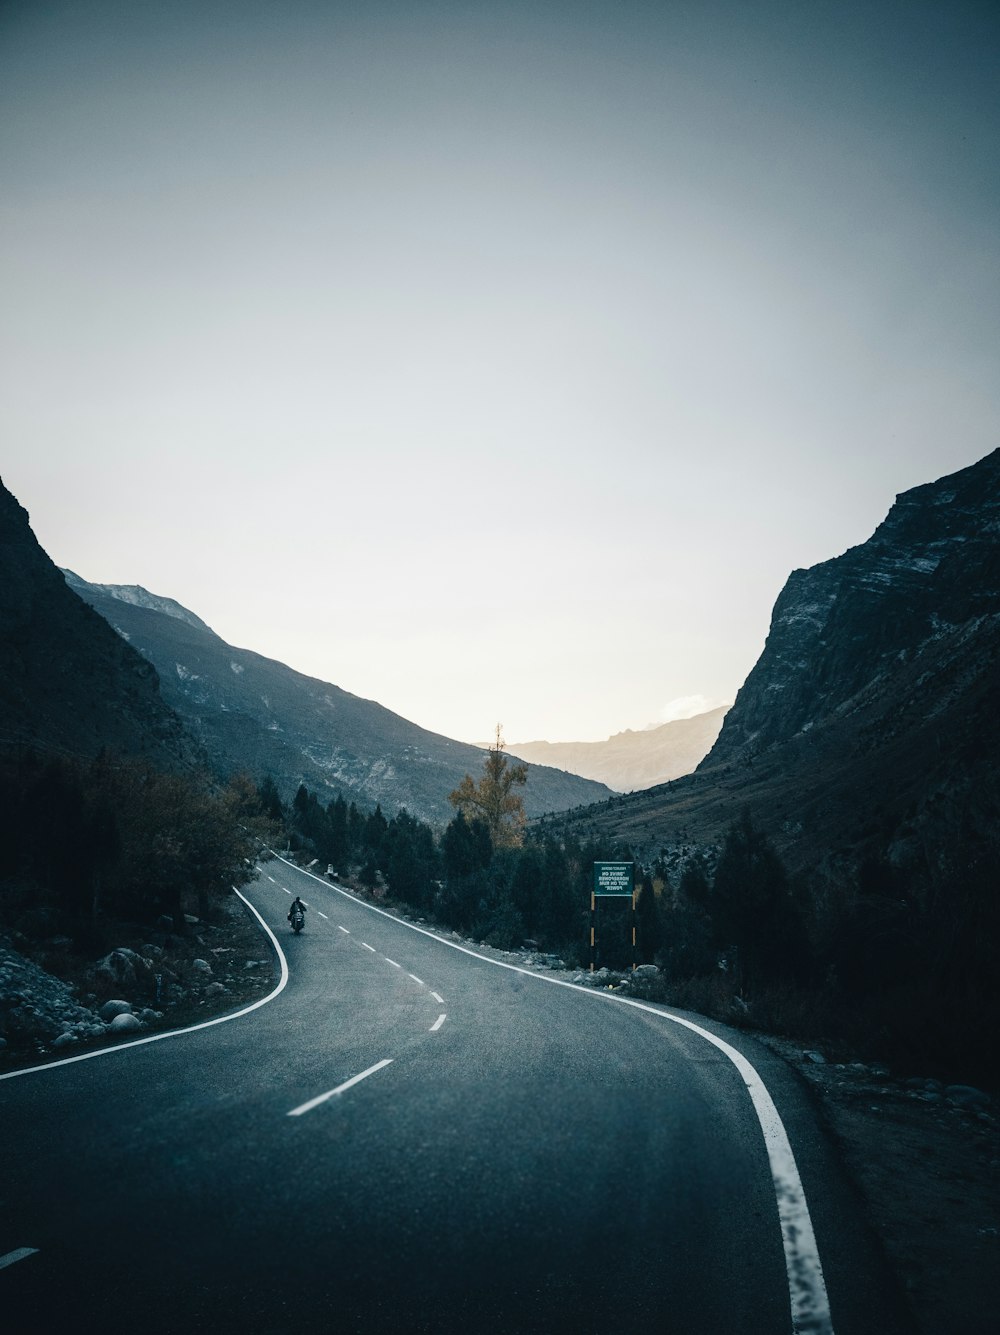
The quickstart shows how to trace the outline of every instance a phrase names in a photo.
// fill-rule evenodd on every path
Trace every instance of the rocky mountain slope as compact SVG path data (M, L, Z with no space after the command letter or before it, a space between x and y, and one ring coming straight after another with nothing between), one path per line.
M649 788L692 772L709 752L718 735L728 707L722 707L682 720L677 720L643 731L626 730L603 741L554 743L543 741L510 744L511 753L528 762L550 765L603 783L616 792L627 792Z
M579 815L577 824L595 833L624 837L652 857L664 846L712 846L744 808L772 836L790 868L848 881L866 858L901 868L920 866L924 879L978 873L1000 859L1000 472L1000 449L971 467L898 496L888 516L869 541L813 569L793 572L777 601L765 649L726 717L718 740L694 775Z
M468 772L478 778L483 766L483 750L429 732L382 707L253 652L230 646L194 615L170 599L161 598L135 586L91 585L70 572L64 572L67 583L158 670L164 695L208 753L214 768L223 775L242 769L258 778L270 773L287 800L302 782L328 800L339 791L368 807L380 802L389 814L402 807L431 824L445 824L454 813L446 797ZM563 771L531 765L523 797L530 816L607 798L606 787Z
M105 621L66 587L65 579L35 539L26 511L0 482L0 740L7 755L24 744L90 758L104 747L145 756L161 766L182 767L196 762L200 756L174 713L161 698L156 671L149 662L110 631Z

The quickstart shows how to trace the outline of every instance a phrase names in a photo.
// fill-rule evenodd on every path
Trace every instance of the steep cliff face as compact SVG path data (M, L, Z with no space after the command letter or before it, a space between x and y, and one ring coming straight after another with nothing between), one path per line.
M1000 453L998 449L980 462L953 475L902 494L869 541L811 569L794 571L778 598L765 648L726 718L720 736L700 768L751 759L765 749L855 712L877 694L891 694L897 677L903 690L903 670L925 654L929 664L937 646L960 633L966 638L1000 611Z
M146 756L159 765L182 768L200 757L177 716L161 699L155 668L112 632L105 622L68 588L61 573L39 545L30 527L28 514L0 482L0 758L24 744L89 758L105 748Z
M871 540L830 561L791 576L776 603L766 647L726 717L718 741L693 775L580 814L578 824L590 834L626 840L641 856L653 859L663 847L717 847L736 818L745 810L771 836L790 869L839 888L855 883L860 866L873 860L904 870L908 881L945 895L1000 868L1000 505L1000 450L967 469L901 495Z

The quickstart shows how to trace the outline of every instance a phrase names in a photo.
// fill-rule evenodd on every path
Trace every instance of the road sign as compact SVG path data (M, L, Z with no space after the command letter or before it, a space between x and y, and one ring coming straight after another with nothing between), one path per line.
M594 862L593 867L593 892L596 897L632 897L634 890L634 862Z

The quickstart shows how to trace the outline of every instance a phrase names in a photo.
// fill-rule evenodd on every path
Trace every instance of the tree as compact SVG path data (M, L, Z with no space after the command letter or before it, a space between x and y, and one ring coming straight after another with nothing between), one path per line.
M505 754L500 724L497 724L495 745L488 749L482 777L477 785L470 775L465 776L456 790L449 794L449 801L471 822L478 818L485 822L494 848L517 848L523 843L523 831L526 820L523 798L513 790L527 782L527 768L522 764L511 764Z
M754 826L747 810L728 833L716 869L710 902L710 912L720 945L736 949L737 971L743 987L749 991L771 982L792 977L803 968L807 946L801 918L790 893L787 874L777 853L767 836Z
M450 879L469 875L488 866L492 857L493 848L486 822L479 818L468 821L460 808L453 819L445 830L441 840L441 849L446 877Z

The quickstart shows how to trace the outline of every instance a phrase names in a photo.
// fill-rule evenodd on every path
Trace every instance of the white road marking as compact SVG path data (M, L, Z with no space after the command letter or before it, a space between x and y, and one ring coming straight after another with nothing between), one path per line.
M289 1112L287 1116L299 1116L310 1111L321 1104L357 1084L390 1064L393 1059L384 1059L371 1067L346 1081L337 1087L312 1099Z
M431 1027L429 1032L435 1032L440 1029L447 1017L445 1013L442 1013Z
M807 1201L787 1133L767 1088L751 1063L736 1050L708 1030L681 1017L648 1004L590 988L489 957L420 926L400 920L377 906L360 901L338 886L329 887L363 908L467 956L548 984L569 988L592 999L637 1008L690 1030L716 1047L732 1062L745 1083L764 1138L772 1176L783 1243L790 1300L793 1335L834 1335L829 1300Z
M6 1254L0 1257L0 1269L5 1268L22 1260L32 1255L37 1254L39 1249L30 1247L22 1247Z
M284 891L286 894L291 895L291 891L289 890L285 887L281 887Z
M233 890L251 911L270 940L279 960L281 973L280 980L271 993L241 1010L187 1027L154 1034L111 1047L99 1049L51 1062L0 1075L0 1081L17 1078L58 1067L96 1058L114 1055L124 1050L198 1031L237 1019L258 1009L276 998L287 986L289 974L287 961L276 937L257 910L234 885Z
M321 911L317 909L318 915L325 920L328 920L328 916Z
M338 925L338 930L345 934L350 934L350 930L340 925Z
M424 982L414 974L410 973L408 975L410 978L421 986L425 986Z
M277 884L274 879L274 878L269 875L268 874L267 879L273 884Z
M374 947L371 946L364 942L359 943L367 950L373 953L377 953Z
M383 957L387 963L396 968L401 968L401 966L396 962L388 957Z
M440 1004L444 1004L444 999L436 991L432 991L431 996Z

